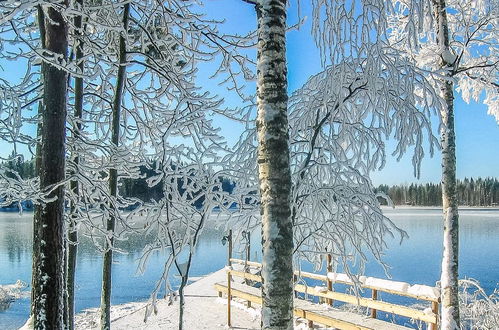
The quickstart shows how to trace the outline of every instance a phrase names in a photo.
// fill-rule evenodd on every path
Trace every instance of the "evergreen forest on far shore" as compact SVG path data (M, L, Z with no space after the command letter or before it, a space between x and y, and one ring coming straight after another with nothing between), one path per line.
M395 205L430 206L442 206L442 189L440 183L430 183L418 184L412 183L406 184L389 186L387 185L379 185L376 191L387 194ZM457 180L457 196L459 205L464 206L499 206L499 182L498 178L494 178L488 177L483 179L479 177L477 178L466 178L463 180ZM379 198L380 202L386 205L387 201L383 198Z
M377 187L376 192L380 192L388 195L394 205L429 206L442 206L442 192L440 183L410 183L412 184L386 185L382 184ZM484 178L479 177L477 178L466 178L463 180L457 180L457 194L459 205L464 206L499 206L499 179L490 177ZM138 198L144 201L155 200L159 200L162 196L162 189L161 185L152 188L148 187L146 179L152 175L152 171L142 166L141 171L144 176L142 179L124 179L120 189L125 197L133 197ZM34 178L34 160L22 161L19 157L16 161L7 162L7 167L18 173L23 179ZM227 180L223 180L223 190L231 193L234 187L233 184ZM383 198L378 198L381 204L386 205L387 201Z

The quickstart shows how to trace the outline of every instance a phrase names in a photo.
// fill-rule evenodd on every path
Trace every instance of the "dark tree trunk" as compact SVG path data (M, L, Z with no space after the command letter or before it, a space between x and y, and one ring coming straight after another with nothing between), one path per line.
M76 208L78 203L71 205L71 209L70 222L68 232L68 246L67 269L67 294L68 298L67 307L68 320L67 325L69 330L74 330L74 296L75 278L78 235L76 225ZM83 111L83 77L75 77L75 103L74 116L76 123L74 129L74 134L73 139L76 146L82 129L81 122ZM83 58L83 41L81 37L83 31L82 16L79 15L74 18L74 23L76 44L75 59L80 73L83 74L84 65ZM73 180L69 185L75 196L79 196L79 185L77 180ZM75 155L73 155L73 160L76 171L78 171L79 157L75 145ZM83 0L76 0L81 12L83 11Z
M38 269L39 253L38 255L39 247L39 240L38 235L40 224L40 205L34 205L33 232L32 272ZM35 161L35 168L34 173L37 178L40 174L41 162L42 146L41 142L42 136L42 125L43 103L41 100L38 105L37 139ZM40 41L42 49L45 49L45 19L42 7L38 4L37 9L37 17L40 34ZM34 288L38 286L38 277L32 275L31 287ZM35 304L31 304L31 309L30 314L32 317L35 313Z
M291 183L288 140L286 44L285 36L286 30L286 0L263 0L258 2L256 7L258 20L257 87L257 99L258 113L256 123L258 134L258 163L261 201L262 236L262 295L263 299L261 329L293 329L293 269L292 265L293 243L293 229L291 219L290 197Z
M33 260L32 314L35 329L64 329L64 323L64 220L63 216L64 208L64 188L62 184L50 192L48 198L54 200L39 207L35 213L34 230L34 236L39 242L34 243ZM67 73L45 62L42 66L44 90L42 107L41 154L39 173L40 177L40 187L42 191L63 181L65 169L65 136L67 89ZM45 13L44 27L42 37L44 36L45 49L67 58L68 37L66 24L61 13L53 8L48 8Z
M117 148L119 143L120 123L120 117L123 95L124 86L126 77L126 43L125 36L121 35L119 39L119 65L116 84L116 89L113 103L112 130L112 143L114 148ZM101 329L110 329L111 285L112 265L113 253L112 249L114 240L112 236L106 240L103 264L102 290L101 295ZM111 169L109 175L109 182L110 194L112 198L117 196L117 191L118 175L116 169ZM127 31L129 18L130 7L130 3L124 4L123 21L123 25L124 31ZM112 215L107 222L107 232L110 234L114 233L115 227L115 219Z

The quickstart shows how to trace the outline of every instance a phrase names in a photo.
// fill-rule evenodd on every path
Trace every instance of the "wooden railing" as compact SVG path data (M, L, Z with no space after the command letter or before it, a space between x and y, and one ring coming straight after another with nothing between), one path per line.
M405 284L409 287L407 283L372 278L368 278L363 282L358 280L357 284L359 288L371 290L372 293L370 298L339 292L333 291L333 284L342 284L354 287L355 283L344 274L335 274L339 279L332 280L330 276L300 271L295 271L295 278L306 278L321 281L327 284L326 290L322 291L317 291L315 287L299 284L295 284L294 288L295 292L301 293L322 298L331 306L337 301L350 304L370 308L370 317L377 318L377 311L382 311L422 321L428 323L428 329L437 329L439 305L440 301L438 288L420 285L411 287L424 289L422 290L412 290L416 292L411 292L407 290L398 290L390 287L390 284ZM378 292L384 292L395 295L431 302L431 312L378 300ZM233 270L228 270L228 279L233 276L257 282L261 282L261 276L243 271ZM239 264L261 269L261 263L231 258L230 259L231 264ZM389 284L384 287L382 286L369 284L369 282L376 282ZM426 291L426 293L417 293L420 291ZM426 294L431 291L435 294Z

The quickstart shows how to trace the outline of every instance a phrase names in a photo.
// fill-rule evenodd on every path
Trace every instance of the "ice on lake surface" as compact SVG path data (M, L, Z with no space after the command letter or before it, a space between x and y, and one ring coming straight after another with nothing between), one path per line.
M391 266L390 273L394 280L415 284L423 284L433 286L440 276L440 261L442 250L442 235L441 210L437 208L398 207L394 209L386 208L382 209L398 226L407 231L410 237L400 245L398 239L391 240L384 260ZM460 277L476 278L489 293L498 285L499 277L499 217L499 209L481 209L461 208L460 213ZM12 284L19 280L30 283L31 272L32 214L26 213L22 216L12 213L0 213L0 285ZM128 254L116 254L113 277L112 303L116 304L147 299L162 270L164 255L156 254L152 256L145 274L140 276L136 276L136 269L141 250L148 239L133 237L119 245ZM83 239L79 248L77 265L76 306L77 311L98 306L100 301L101 255L92 245L89 239ZM224 266L226 261L226 247L220 243L225 234L221 229L207 228L198 245L191 275L195 277L218 270ZM16 329L25 322L29 311L29 300L24 297L13 302L8 310L0 312L0 329ZM366 276L384 277L384 271L379 265L371 263L366 266ZM252 235L252 257L260 255L258 244L261 238L257 235Z

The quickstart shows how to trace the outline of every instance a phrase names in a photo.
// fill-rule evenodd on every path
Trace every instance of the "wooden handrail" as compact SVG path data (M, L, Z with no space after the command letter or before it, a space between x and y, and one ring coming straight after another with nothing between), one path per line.
M419 320L430 323L436 323L437 319L435 313L427 314L420 310L371 299L370 298L358 297L344 293L334 292L317 292L314 288L303 285L295 285L295 290L299 292L308 294L319 297L331 299L365 307L383 311Z
M254 274L249 273L241 271L232 270L228 270L227 273L233 276L251 280L259 282L262 282L262 280L261 276Z
M380 292L384 292L405 297L435 302L440 302L440 297L431 297L423 295L418 295L403 291L389 289L377 286L369 285L364 284L360 283L360 287L364 289L375 290ZM311 279L321 281L327 283L329 278L325 275L324 275L300 271L296 271L293 273L297 276ZM336 280L331 282L334 284L342 284L352 286L354 285L353 281ZM262 267L262 263L252 261L248 261L248 266L257 267ZM240 259L231 258L230 261L234 263L244 265L245 261Z
M252 261L248 261L234 258L230 258L230 261L233 263L244 265L247 265L253 267L257 267L261 268L262 266L262 264L257 262Z
M395 290L381 287L377 286L368 285L360 283L360 287L366 289L375 290L379 292L383 292L396 295L417 299L422 300L440 303L440 297L433 297L422 295L418 295L403 291ZM327 283L329 278L325 275L318 274L302 271L294 271L294 275L305 278L314 279ZM342 284L352 286L354 285L353 281L334 280L331 284ZM230 261L237 264L245 264L245 260L231 258ZM254 267L261 267L263 264L256 262L248 262L247 265Z
M371 309L371 317L376 318L377 310L383 311L423 321L428 323L429 329L436 329L437 323L440 298L414 294L408 292L395 290L387 288L363 284L361 283L359 287L372 290L372 298L358 297L349 294L331 291L329 287L327 292L320 292L309 286L297 284L295 286L295 292L299 292L323 298L331 302L335 300L355 305L366 307ZM377 300L378 296L378 292L383 292L432 302L432 313L427 313L420 310ZM352 286L355 284L351 281L339 280L331 281L328 276L307 272L299 271L295 271L294 276L318 280L327 283L335 284L337 283ZM262 281L261 276L242 271L232 270L227 271L228 278L234 276L258 282ZM236 264L248 265L254 267L262 267L261 263L232 258L229 260Z

